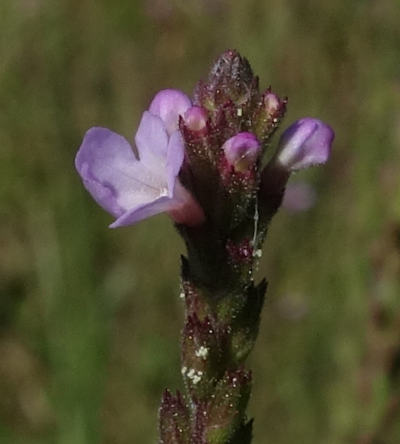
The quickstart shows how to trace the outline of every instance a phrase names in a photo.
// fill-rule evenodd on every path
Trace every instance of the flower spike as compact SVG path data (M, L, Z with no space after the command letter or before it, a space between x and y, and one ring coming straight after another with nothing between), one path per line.
M214 444L233 443L250 444L252 437L252 420L248 420L246 410L251 388L251 371L247 370L245 362L257 338L267 284L265 278L257 285L255 276L270 221L282 203L287 182L294 171L325 162L329 156L334 135L330 127L317 119L307 118L299 120L284 131L276 151L271 155L263 168L262 156L272 145L272 137L284 117L288 99L279 97L269 88L263 92L259 90L259 83L247 60L234 50L227 50L217 59L206 81L199 82L192 101L181 91L170 89L160 91L143 114L135 138L137 157L126 139L106 128L92 128L86 134L75 160L75 164L86 188L97 202L116 218L111 227L126 226L161 212L167 212L175 222L187 248L187 257L182 256L181 281L181 297L185 307L185 317L181 343L181 371L186 395L164 393L159 413L160 444ZM299 207L302 196L296 195L295 202Z

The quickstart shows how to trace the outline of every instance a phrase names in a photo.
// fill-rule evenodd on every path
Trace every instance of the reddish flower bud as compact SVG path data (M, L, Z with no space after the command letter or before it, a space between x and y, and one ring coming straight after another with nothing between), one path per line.
M205 109L201 107L197 106L193 106L186 111L184 115L184 121L186 126L189 130L197 132L202 130L206 127L207 123L208 115Z
M283 107L283 103L277 95L271 92L267 92L264 97L264 108L268 116L273 116L279 112L280 112L282 107Z
M282 99L268 88L262 95L254 112L252 120L253 122L253 131L261 141L265 142L269 140L279 125L279 124L285 113L287 100L286 97Z
M246 132L242 132L227 140L222 147L229 165L233 166L236 171L243 172L251 168L257 160L260 152L260 144L257 139L252 133Z

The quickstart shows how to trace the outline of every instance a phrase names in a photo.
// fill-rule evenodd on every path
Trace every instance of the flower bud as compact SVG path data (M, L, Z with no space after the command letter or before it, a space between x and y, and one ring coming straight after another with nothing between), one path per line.
M279 112L283 106L284 102L281 101L279 97L275 94L271 92L267 92L264 97L264 103L263 101L265 111L268 116L273 116Z
M257 91L257 79L254 75L248 61L235 50L227 50L216 60L213 66L206 82L200 82L196 88L194 95L194 103L202 105L210 110L215 110L227 103L231 101L237 105L241 105L246 102Z
M285 169L291 172L309 167L310 166L325 163L329 157L334 136L333 130L321 121L313 118L304 118L295 122L287 129L283 133L280 140L278 150L275 156L275 163Z
M241 132L227 140L222 147L229 165L233 166L236 171L244 172L251 168L257 160L260 152L260 144L256 137L252 133L246 132Z
M184 121L187 128L192 131L197 132L201 131L206 127L207 123L208 115L205 109L201 107L197 106L193 106L186 111L184 115Z
M179 117L180 115L184 115L186 111L191 105L191 101L185 94L178 90L172 89L165 89L157 93L150 105L149 110L150 113L159 117L162 119L169 135L178 129Z
M278 127L285 113L287 100L286 98L281 99L278 95L272 92L269 87L262 95L256 107L252 118L253 126L253 131L261 142L267 142L272 136Z

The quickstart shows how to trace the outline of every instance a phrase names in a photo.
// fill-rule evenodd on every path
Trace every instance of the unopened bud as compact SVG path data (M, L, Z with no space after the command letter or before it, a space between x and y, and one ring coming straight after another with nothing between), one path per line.
M254 125L253 130L259 139L264 142L269 140L278 127L285 113L287 100L286 98L282 99L268 88L268 90L263 93L261 99L254 112L253 121Z
M247 60L234 50L228 50L223 53L215 62L213 66L206 82L200 82L197 86L194 95L194 102L203 106L211 111L215 111L220 107L231 101L236 105L242 105L247 102L257 91L257 81Z
M267 115L272 116L276 114L281 110L282 106L283 106L281 101L277 95L271 92L269 92L265 94L264 99L264 107L267 114Z
M224 151L226 159L231 166L233 166L236 171L243 172L249 170L257 160L260 152L260 144L256 137L252 133L246 132L241 132L226 141L222 147Z
M205 109L201 107L197 106L192 106L185 112L184 117L184 121L187 128L192 131L197 132L202 131L206 127L207 123L208 115Z
M330 127L318 119L310 118L303 118L292 124L282 135L279 144L278 150L275 156L275 163L290 172L306 168L310 166L325 163L329 157L334 136L334 132Z

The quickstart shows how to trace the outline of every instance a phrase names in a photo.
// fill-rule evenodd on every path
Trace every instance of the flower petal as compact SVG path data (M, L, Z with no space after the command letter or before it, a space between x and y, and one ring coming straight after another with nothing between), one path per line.
M184 142L180 132L176 130L171 136L168 144L167 161L166 169L167 173L167 183L169 195L171 198L173 193L176 180L183 162L184 156Z
M96 127L89 130L86 134L76 157L75 162L76 167L83 180L85 186L97 202L106 210L115 216L120 216L129 209L153 201L168 190L166 182L144 166L136 159L128 142L121 136L107 129Z
M149 110L152 114L160 117L164 123L169 135L178 129L179 115L183 116L188 108L191 107L191 101L183 92L173 89L166 89L157 93L150 105Z
M153 115L146 110L143 114L138 130L135 136L135 141L141 162L150 170L165 177L165 171L168 143L168 135L163 122L158 116Z
M180 207L180 204L178 204L172 199L166 196L162 196L151 202L143 204L131 209L123 214L115 221L108 227L114 228L131 225L145 219L160 213L174 209L176 206Z

